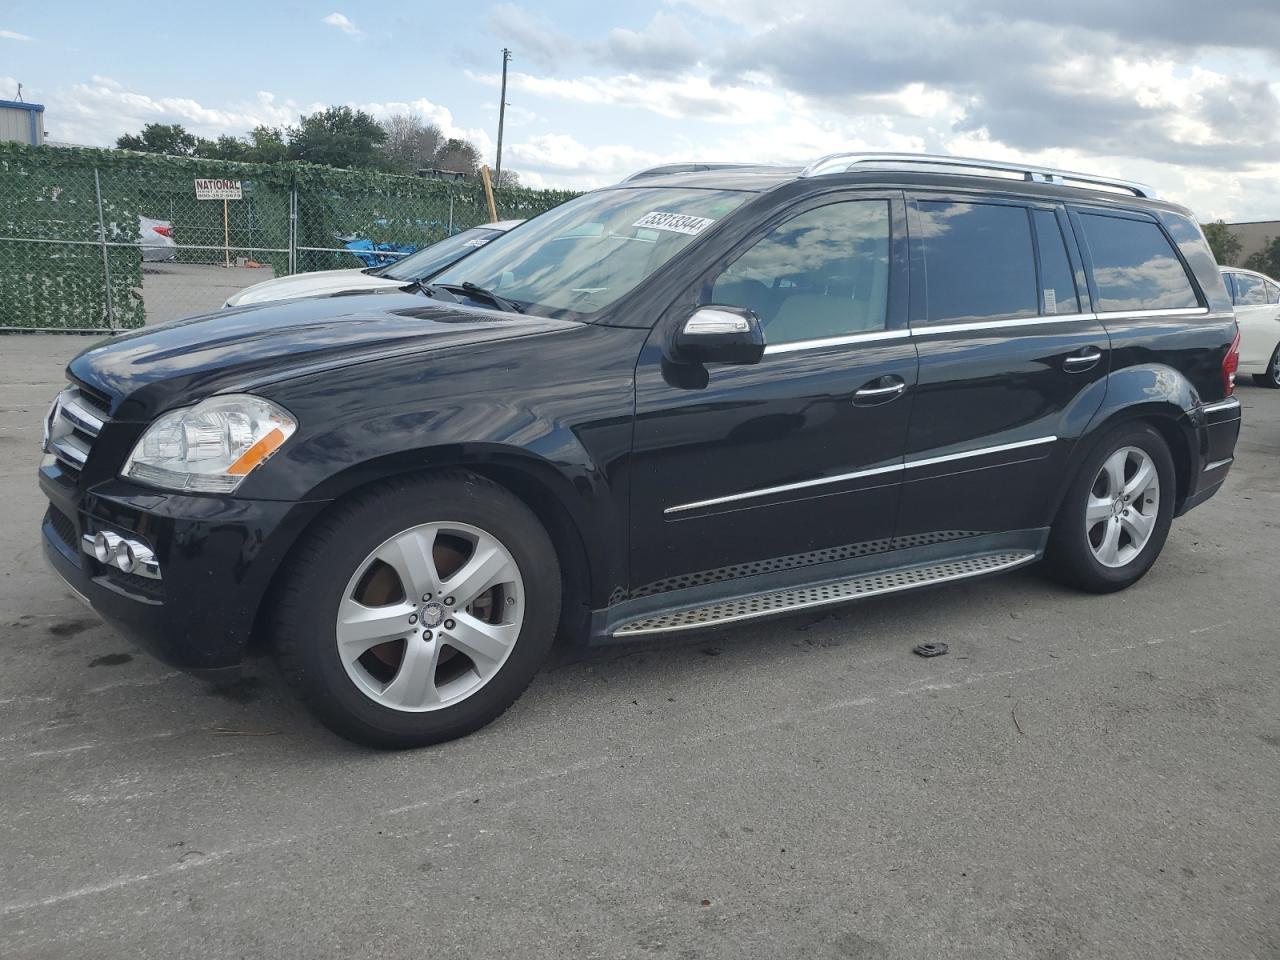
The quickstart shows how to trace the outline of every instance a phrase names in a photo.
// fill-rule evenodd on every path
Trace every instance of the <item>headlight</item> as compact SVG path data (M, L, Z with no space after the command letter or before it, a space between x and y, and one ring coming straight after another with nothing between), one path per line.
M147 429L130 454L122 470L123 476L169 490L229 493L234 491L248 474L272 455L295 431L297 423L288 412L267 400L249 395L227 395L212 397L194 406L171 411L161 416Z

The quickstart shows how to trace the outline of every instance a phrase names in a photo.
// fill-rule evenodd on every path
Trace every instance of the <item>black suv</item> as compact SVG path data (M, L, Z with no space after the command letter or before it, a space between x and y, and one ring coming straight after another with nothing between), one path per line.
M185 320L105 342L77 356L47 422L43 543L55 569L101 616L175 665L206 674L236 667L253 637L267 638L319 717L340 734L383 747L423 744L463 735L500 715L527 686L558 634L588 644L707 627L1013 569L1042 560L1059 578L1100 594L1131 585L1155 563L1174 518L1215 494L1231 466L1241 410L1232 396L1237 334L1230 298L1194 218L1140 185L1071 173L934 156L843 154L800 169L727 166L641 177L567 201L410 291L268 304Z

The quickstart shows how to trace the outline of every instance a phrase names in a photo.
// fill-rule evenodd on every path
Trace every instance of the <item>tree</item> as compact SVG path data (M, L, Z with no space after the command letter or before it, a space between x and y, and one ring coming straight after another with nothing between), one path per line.
M425 120L419 114L394 114L381 124L387 136L383 148L388 168L395 172L411 175L424 168L430 168L436 164L436 156L445 139L442 131L437 125Z
M433 166L438 169L469 174L473 174L477 172L481 156L479 150L467 140L456 138L449 138L439 149L434 159Z
M259 125L250 132L248 139L248 146L244 159L249 162L274 163L285 161L287 154L287 148L284 132L277 128Z
M1233 265L1241 250L1241 242L1228 228L1222 219L1214 222L1202 225L1203 231L1212 251L1217 263L1221 265Z
M520 177L517 171L505 169L501 173L498 181L494 186L503 187L520 187Z
M1243 267L1274 277L1280 276L1280 237L1268 238L1263 249L1252 254L1244 263Z
M243 139L223 134L213 141L202 138L198 139L192 155L207 159L243 161L249 148L248 144Z
M370 114L346 106L336 106L300 118L299 126L287 128L287 159L345 168L377 169L385 165L379 148L387 139L387 133Z
M196 137L188 132L179 124L164 124L150 123L145 125L140 133L136 135L126 134L119 137L116 143L117 148L144 152L180 156L193 156L198 142Z

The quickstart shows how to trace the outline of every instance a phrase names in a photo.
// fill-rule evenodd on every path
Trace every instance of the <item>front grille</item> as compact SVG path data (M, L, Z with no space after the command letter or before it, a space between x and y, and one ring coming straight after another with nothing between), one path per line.
M57 508L50 506L46 515L46 520L55 534L63 543L74 550L78 550L76 528L73 521Z
M75 388L79 391L81 399L93 408L97 413L105 415L110 413L111 407L110 399L107 395L82 384L76 384Z
M70 384L59 396L47 424L47 451L54 456L63 475L73 485L77 485L94 443L105 423L110 401L99 393L88 388Z

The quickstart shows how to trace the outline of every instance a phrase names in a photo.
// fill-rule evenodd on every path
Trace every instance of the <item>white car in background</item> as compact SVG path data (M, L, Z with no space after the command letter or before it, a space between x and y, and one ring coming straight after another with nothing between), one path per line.
M177 245L172 236L172 225L170 221L149 218L139 215L139 242L142 252L142 261L147 262L158 262L173 259L177 252Z
M422 249L394 263L372 268L319 271L276 278L249 286L232 295L224 304L224 308L250 305L280 300L400 287L431 276L525 221L507 220L477 226Z
M1238 377L1251 373L1257 385L1280 389L1280 283L1260 273L1238 268L1226 268L1221 271L1228 290L1235 306L1235 313L1240 333L1240 341Z

